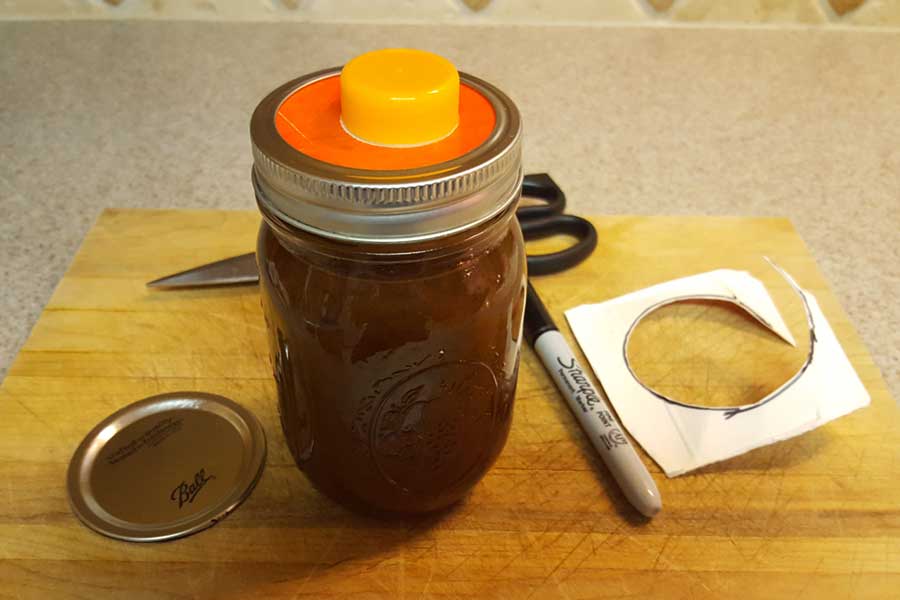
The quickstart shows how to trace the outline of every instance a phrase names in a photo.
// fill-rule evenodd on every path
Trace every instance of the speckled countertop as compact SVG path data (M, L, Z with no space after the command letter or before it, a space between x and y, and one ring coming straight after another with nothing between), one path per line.
M103 207L181 207L254 208L249 179L248 118L258 99L275 85L304 72L342 63L355 54L375 47L404 45L430 49L450 57L461 69L494 81L517 101L524 114L526 170L551 172L567 191L573 211L592 213L783 215L793 220L882 370L896 399L900 394L900 107L900 36L897 32L806 29L696 29L653 27L379 26L124 21L120 22L0 22L0 375L5 372L88 229Z

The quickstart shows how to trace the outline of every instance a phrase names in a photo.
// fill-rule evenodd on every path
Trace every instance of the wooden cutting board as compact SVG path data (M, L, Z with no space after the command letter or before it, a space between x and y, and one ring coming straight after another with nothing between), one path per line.
M354 515L318 494L292 462L280 433L256 287L180 292L149 292L143 282L174 271L253 249L259 216L250 212L108 210L91 231L0 388L0 597L243 598L559 598L884 598L900 596L900 417L878 372L790 223L781 219L665 217L597 217L601 243L591 260L568 272L534 281L561 326L565 307L606 299L672 278L723 267L749 270L766 283L802 345L804 335L798 302L761 257L768 254L816 296L873 400L872 405L813 432L671 480L644 456L661 489L665 510L652 521L642 520L624 501L530 349L524 351L512 433L498 462L467 500L442 515L386 521ZM252 410L262 421L269 439L268 465L260 483L246 503L217 526L189 538L161 544L131 544L104 538L81 525L68 509L64 475L73 450L93 425L120 407L151 394L188 389L224 394ZM784 381L801 356L732 309L695 303L654 315L629 351L646 382L691 402L724 404L752 401Z

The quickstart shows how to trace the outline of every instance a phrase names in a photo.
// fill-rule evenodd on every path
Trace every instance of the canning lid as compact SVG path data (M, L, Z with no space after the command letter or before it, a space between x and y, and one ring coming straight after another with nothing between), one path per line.
M248 497L262 473L266 452L265 436L261 425L251 413L233 401L217 395L195 392L177 392L150 397L127 406L103 420L84 439L73 456L68 469L67 484L72 511L90 528L109 537L136 542L163 541L188 535L214 525Z
M518 198L521 184L521 121L515 104L497 88L471 75L460 73L447 61L428 52L393 48L361 55L342 68L329 69L295 79L274 90L259 103L250 121L254 160L253 181L260 210L293 226L315 234L339 240L375 243L398 243L440 238L477 225L499 214Z

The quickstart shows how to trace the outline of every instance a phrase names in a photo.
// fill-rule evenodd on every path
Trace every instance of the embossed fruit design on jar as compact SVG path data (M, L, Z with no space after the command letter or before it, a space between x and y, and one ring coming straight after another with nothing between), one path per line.
M346 504L383 511L422 512L443 508L462 498L483 476L504 446L511 422L519 356L526 279L524 245L514 213L521 186L520 119L515 105L491 84L458 72L448 61L426 52L393 48L364 54L340 69L321 71L287 83L269 94L258 106L250 123L254 155L253 184L263 218L258 241L262 304L266 318L283 432L297 464L321 491Z

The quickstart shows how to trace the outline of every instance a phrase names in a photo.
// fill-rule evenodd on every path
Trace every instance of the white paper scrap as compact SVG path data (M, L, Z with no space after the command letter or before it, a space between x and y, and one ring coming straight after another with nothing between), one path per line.
M567 311L566 316L576 338L624 425L635 439L670 477L741 454L755 448L798 435L869 404L870 399L812 294L800 289L787 274L780 270L804 300L813 333L810 358L800 372L778 389L754 404L735 408L715 408L691 406L660 397L647 389L635 378L626 361L627 337L635 324L644 316L662 306L683 300L704 299L731 301L742 306L763 325L792 345L797 345L763 284L746 272L722 269L666 282L601 303L579 306Z

